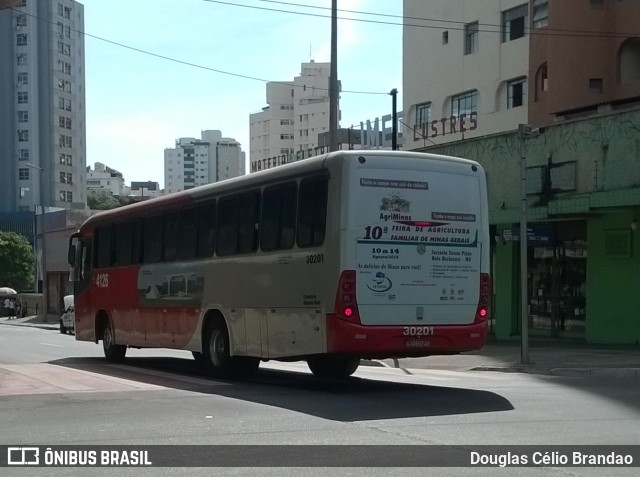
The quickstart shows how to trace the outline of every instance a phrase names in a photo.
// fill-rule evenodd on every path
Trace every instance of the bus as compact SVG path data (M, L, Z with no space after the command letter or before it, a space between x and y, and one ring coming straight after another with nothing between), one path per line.
M255 371L262 360L305 361L315 376L338 378L350 376L362 360L453 354L482 348L486 342L488 317L490 312L489 231L486 178L482 165L466 159L415 152L358 150L334 152L92 215L70 238L68 255L75 294L75 339L102 343L107 360L122 361L128 348L169 348L187 350L214 376L227 377Z

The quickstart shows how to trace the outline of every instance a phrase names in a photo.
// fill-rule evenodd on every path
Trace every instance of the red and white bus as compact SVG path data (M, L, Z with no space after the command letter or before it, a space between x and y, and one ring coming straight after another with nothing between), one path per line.
M261 360L306 360L313 374L328 377L351 376L362 358L376 359L447 354L479 349L486 343L490 293L489 260L490 251L486 180L483 168L476 162L459 158L398 151L347 151L332 153L96 214L87 220L70 239L69 256L75 288L76 340L102 341L107 360L123 360L127 347L189 349L217 377L255 370Z

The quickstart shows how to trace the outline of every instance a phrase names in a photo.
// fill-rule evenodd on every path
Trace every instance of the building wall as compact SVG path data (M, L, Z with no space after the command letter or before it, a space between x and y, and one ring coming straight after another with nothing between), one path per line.
M461 0L438 0L426 2L419 0L403 0L404 15L408 17L438 19L424 23L426 28L406 26L403 31L403 100L405 148L410 150L428 145L482 136L502 131L517 129L518 124L527 122L528 109L526 103L519 107L507 108L507 81L519 78L528 78L528 62L529 36L503 42L499 26L502 20L502 12L528 2L515 0L485 0L481 2ZM477 113L477 124L475 128L467 116L464 134L460 132L459 117L453 128L450 120L452 96L472 90L478 90ZM477 51L465 55L465 38L464 25L478 21ZM430 125L423 132L416 119L416 106L422 103L431 103Z
M84 31L84 11L82 5L71 0L41 1L28 0L25 7L0 12L0 23L3 39L0 43L0 81L4 85L0 90L0 109L5 110L3 124L9 125L0 136L0 166L4 172L0 181L4 201L0 201L0 210L11 212L31 210L41 203L40 188L42 170L43 200L45 206L65 207L82 207L86 201L85 176L86 148L85 144L84 37L76 31Z
M329 98L328 85L330 70L330 63L317 63L313 62L301 64L301 74L291 82L268 83L266 88L267 106L259 112L250 115L250 162L252 170L258 170L257 164L262 168L279 165L279 161L266 160L273 158L288 156L299 151L306 151L318 147L318 135L329 130Z
M631 223L640 221L640 108L633 108L626 111L596 115L549 126L537 138L524 141L515 133L506 133L420 150L469 158L481 162L487 173L491 224L496 227L494 252L495 333L498 338L505 339L520 334L519 311L519 241L507 240L506 232L518 226L521 215L520 160L524 153L527 162L528 222L530 227L539 224L552 224L556 229L579 230L581 223L585 225L585 237L576 237L586 242L586 304L584 312L584 330L578 335L568 329L566 334L597 343L635 343L640 341L640 332L636 310L640 308L640 296L636 289L640 279L640 231L631 229ZM545 193L536 193L536 169L543 166L559 171L554 166L575 164L558 175L554 172L551 178L551 189ZM573 184L572 190L556 191L552 187ZM531 258L533 245L529 244Z
M638 222L640 216L634 214L633 210L615 213L593 217L589 222L589 266L587 270L588 316L586 331L586 341L605 343L640 343L640 321L637 316L640 303L638 295L638 285L640 281L640 230L630 230L630 223L634 220Z
M124 196L124 179L121 173L104 165L103 163L96 162L93 169L89 166L87 169L87 193L93 193L114 196Z
M552 123L557 116L562 116L586 109L593 109L608 103L640 99L640 35L637 22L640 17L640 3L631 1L607 0L597 3L574 0L550 0L548 26L538 30L531 37L531 46L529 74L532 79L530 83L530 122L536 126ZM548 89L543 92L539 76L542 65L546 65L548 78ZM603 81L601 91L589 82L592 80ZM621 62L628 65L623 78L620 71ZM577 32L583 33L562 35L562 32ZM624 32L636 32L635 38ZM612 35L614 31L622 34Z
M165 149L164 158L165 192L171 193L192 188L244 174L244 168L245 156L240 144L232 138L223 138L220 130L203 130L201 134L201 139L191 138L181 138L176 141L176 148Z
M267 157L274 157L284 153L283 151L294 151L294 117L293 82L279 82L277 83L268 83L266 87L266 97L268 106L261 111L250 115L250 162L253 163Z

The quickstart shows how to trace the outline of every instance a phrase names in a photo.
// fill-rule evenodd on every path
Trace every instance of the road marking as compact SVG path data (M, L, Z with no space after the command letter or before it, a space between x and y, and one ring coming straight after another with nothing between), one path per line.
M47 343L39 343L39 344L48 346L57 347L61 347L61 348L65 347L65 346L57 344Z
M161 390L167 388L163 386L145 383L72 368L45 363L35 364L5 365L0 364L0 395L51 394L74 392L117 392L143 390Z
M231 383L218 381L206 378L199 378L171 373L124 365L109 364L108 367L129 371L131 371L143 374L169 379L201 385L211 386L224 385L231 385Z

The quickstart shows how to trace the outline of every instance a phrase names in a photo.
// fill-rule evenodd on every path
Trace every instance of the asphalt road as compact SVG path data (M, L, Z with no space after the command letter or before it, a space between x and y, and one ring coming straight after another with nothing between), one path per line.
M264 363L255 377L234 381L210 380L198 367L188 352L161 350L130 350L124 364L109 364L103 359L101 346L75 341L74 337L36 328L3 326L0 330L0 445L260 445L309 446L328 445L362 446L450 445L457 450L476 445L640 445L640 379L562 377L490 372L461 372L446 370L408 370L361 366L354 377L344 383L313 378L304 363ZM284 447L278 452L291 452L291 467L258 469L247 467L212 469L90 469L90 476L98 472L117 475L235 475L276 475L424 475L428 469L406 468L391 451L387 467L348 469L303 468L306 454L295 454L299 447ZM542 468L438 468L435 475L494 475L502 470L507 475L637 475L637 468L546 467ZM245 465L283 458L270 448L252 448ZM28 475L75 475L84 469L55 469L31 468ZM381 448L354 448L359 453L371 452L370 461L379 463ZM25 475L22 469L0 469L2 475Z

